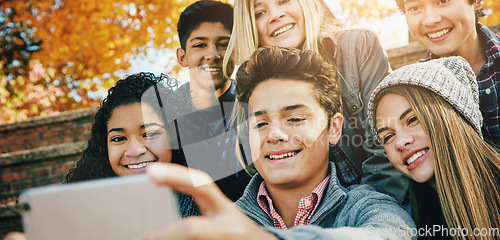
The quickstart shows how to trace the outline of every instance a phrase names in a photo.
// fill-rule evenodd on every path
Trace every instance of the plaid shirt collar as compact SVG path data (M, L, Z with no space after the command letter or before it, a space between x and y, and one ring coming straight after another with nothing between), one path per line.
M485 25L478 23L476 27L479 36L481 40L486 42L486 51L487 61L478 74L477 79L480 96L480 107L483 117L483 124L482 131L484 138L489 140L496 144L500 144L500 69L498 69L500 58L500 36L495 33ZM439 58L438 56L428 51L426 58L420 61L426 61Z
M500 58L500 37L492 31L486 26L478 22L477 27L480 31L478 31L483 37L487 42L487 62L484 67L489 67L493 65L494 61L499 58Z
M298 211L294 221L294 226L308 225L316 209L321 201L324 192L329 182L330 176L329 174L312 192L309 196L302 198L299 202ZM273 222L275 227L279 229L288 229L282 218L279 214L274 207L272 200L269 195L267 191L265 181L260 184L259 190L257 196L257 201L262 210L271 218Z

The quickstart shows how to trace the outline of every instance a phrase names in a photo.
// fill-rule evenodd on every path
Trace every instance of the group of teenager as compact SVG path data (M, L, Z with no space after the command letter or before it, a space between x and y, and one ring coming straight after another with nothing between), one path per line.
M485 0L395 0L406 17L412 35L430 51L424 60L392 71L386 54L374 33L368 30L341 28L323 0L234 0L234 8L228 4L211 0L201 0L190 5L180 15L178 26L180 45L176 52L179 64L189 69L190 82L179 87L173 78L144 73L128 76L110 89L95 116L87 149L66 178L67 183L114 176L123 176L147 172L153 182L178 190L179 209L183 219L150 235L144 239L413 239L417 238L495 239L500 237L500 158L497 146L500 142L500 36L478 22ZM454 233L443 231L427 235L415 230L435 226L459 230ZM237 65L235 81L229 78Z

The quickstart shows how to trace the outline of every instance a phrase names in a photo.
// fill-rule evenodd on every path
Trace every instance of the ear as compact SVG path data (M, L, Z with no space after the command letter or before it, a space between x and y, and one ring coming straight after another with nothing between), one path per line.
M475 10L476 11L483 9L485 2L485 0L476 0L474 4Z
M176 52L178 63L183 67L187 67L187 61L186 57L187 57L185 50L180 47L178 47Z
M342 135L342 127L344 119L343 115L340 113L336 113L335 115L331 117L330 121L329 136L329 143L333 145L337 144L337 143Z

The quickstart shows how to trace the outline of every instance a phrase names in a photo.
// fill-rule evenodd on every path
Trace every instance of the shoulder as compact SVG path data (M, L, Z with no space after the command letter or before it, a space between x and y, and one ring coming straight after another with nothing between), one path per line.
M373 210L383 210L389 212L400 212L401 208L398 204L396 200L390 196L376 191L371 186L363 184L364 185L353 185L349 187L346 192L346 196L343 202L343 211L349 214L364 213L369 212Z
M383 201L396 202L393 198L385 194L379 192L374 189L370 186L366 184L361 184L363 185L353 185L348 187L348 197L354 200L361 200L365 199L366 200L370 199L379 200Z
M414 224L407 212L401 207L393 197L376 191L370 185L353 185L348 188L347 196L344 202L343 209L339 214L343 217L347 218L362 219L366 217L376 219L397 222L401 224L407 224L411 226Z
M377 35L373 31L366 29L353 28L351 29L343 29L335 33L334 38L338 51L343 59L345 59L341 61L346 61L345 58L353 59L357 58L361 59L365 59L369 55L373 58L377 58L382 57L385 53L380 43Z
M248 208L244 206L253 205L253 202L254 203L258 193L260 185L264 181L262 177L257 173L252 177L250 181L246 187L242 196L235 202L240 208L244 209Z
M360 41L368 42L371 41L378 39L376 33L372 31L367 29L355 28L346 28L348 29L343 29L335 33L335 38L339 44L343 42L351 42L349 43Z
M188 83L185 83L178 87L178 89L174 91L178 94L186 94L190 92L190 82L186 82Z

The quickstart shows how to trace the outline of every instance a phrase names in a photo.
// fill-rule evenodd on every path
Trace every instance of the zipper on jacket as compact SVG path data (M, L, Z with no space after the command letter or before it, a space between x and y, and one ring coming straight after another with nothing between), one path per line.
M320 217L313 223L319 222L324 219L325 215L327 215L332 211L333 211L334 208L344 199L345 195L342 195L332 207L330 207L328 211L326 211L320 215ZM309 224L311 225L314 223Z

